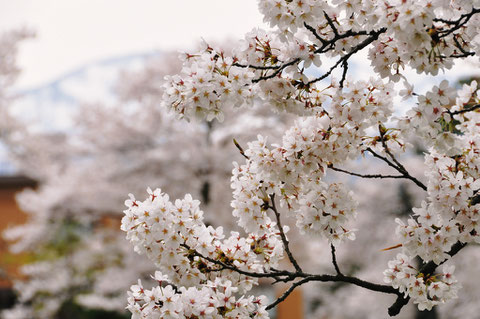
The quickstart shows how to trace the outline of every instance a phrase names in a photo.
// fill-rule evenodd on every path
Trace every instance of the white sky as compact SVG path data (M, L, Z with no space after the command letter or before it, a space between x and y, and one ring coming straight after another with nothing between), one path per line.
M186 50L199 42L202 37L210 42L231 38L240 38L254 27L265 27L257 8L257 0L77 0L0 0L0 31L23 27L29 27L37 32L37 37L22 44L19 51L18 61L23 73L17 81L17 88L22 90L36 87L53 80L66 73L86 64L106 58L138 53L146 53L158 50ZM472 73L471 64L465 74ZM452 77L451 71L446 77Z
M0 0L0 31L21 27L28 27L36 31L37 37L21 45L18 61L23 72L17 82L17 88L22 89L32 88L50 81L75 68L103 58L168 49L185 49L194 44L202 37L209 41L220 40L230 37L238 38L255 27L262 26L262 18L257 11L257 0L80 0Z

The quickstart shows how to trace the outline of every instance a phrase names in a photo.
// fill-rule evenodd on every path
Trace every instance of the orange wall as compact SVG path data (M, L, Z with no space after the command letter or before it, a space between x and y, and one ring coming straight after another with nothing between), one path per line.
M286 299L277 306L277 319L303 319L303 298L301 288L296 288ZM277 297L281 296L280 293Z
M11 226L24 223L27 215L20 211L15 201L15 193L23 188L19 186L13 186L9 187L1 187L0 190L0 287L11 287L11 278L18 276L18 268L23 262L25 256L11 254L8 250L8 242L4 240L1 234L8 226Z

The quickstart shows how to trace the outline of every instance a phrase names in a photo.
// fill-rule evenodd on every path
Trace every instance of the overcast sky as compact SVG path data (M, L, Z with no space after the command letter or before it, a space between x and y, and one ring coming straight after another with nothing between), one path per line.
M18 89L28 89L44 84L67 72L85 64L109 57L171 49L186 49L202 37L208 40L220 40L230 37L240 37L254 27L263 25L262 18L257 11L257 0L93 0L0 0L0 30L5 31L13 28L28 27L36 31L38 37L23 44L20 49L19 62L23 72L17 83Z

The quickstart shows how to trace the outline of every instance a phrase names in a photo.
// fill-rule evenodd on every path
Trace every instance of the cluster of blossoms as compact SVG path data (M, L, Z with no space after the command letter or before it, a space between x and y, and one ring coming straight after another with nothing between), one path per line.
M407 112L407 116L399 121L399 126L404 129L403 135L416 134L422 138L425 142L427 147L435 146L435 148L450 155L454 155L459 149L449 149L454 146L452 142L455 139L453 130L454 126L454 120L451 115L451 111L457 109L452 105L455 100L457 95L456 90L449 86L448 82L444 79L439 86L434 86L432 90L423 95L418 95L418 104ZM457 105L463 107L463 102L459 102Z
M235 165L232 179L234 216L240 217L240 225L245 226L247 231L255 230L261 227L265 214L262 203L267 202L274 193L280 200L281 205L288 208L297 219L297 225L302 232L321 234L332 240L347 237L353 238L352 234L344 225L355 216L355 201L342 184L328 185L321 181L330 165L342 163L359 155L375 138L367 136L367 130L386 120L391 114L392 87L379 81L371 81L369 85L363 81L353 83L347 82L344 91L332 85L331 92L333 96L327 111L322 108L317 109L317 114L299 121L284 134L282 145L272 145L271 150L267 145L266 138L259 136L257 141L249 143L245 155L248 159L245 165Z
M401 78L401 71L408 65L419 72L435 74L442 68L450 68L453 64L453 57L466 56L470 47L476 52L480 49L477 24L478 17L471 17L472 23L450 31L450 21L467 19L466 15L479 6L478 1L460 1L452 2L440 0L404 1L397 0L383 1L368 0L330 1L302 0L287 1L267 0L260 2L259 8L270 26L278 28L285 41L290 41L301 33L306 25L317 34L310 34L310 40L318 47L316 52L323 52L324 46L334 39L339 38L334 47L328 54L333 57L338 56L363 43L368 35L376 34L378 39L369 51L369 57L376 72L383 77L396 81ZM350 37L340 36L351 33ZM324 40L319 44L319 38Z
M433 306L440 304L457 297L457 291L462 287L453 276L455 266L443 266L442 271L438 274L423 274L413 266L412 258L403 254L398 254L395 259L388 263L389 269L385 271L385 281L389 283L395 288L399 289L400 292L413 298L414 302L418 304L419 310L432 309Z
M348 221L355 217L356 211L356 203L351 194L344 189L338 184L325 185L327 184L320 182L313 185L311 190L301 198L300 209L296 212L297 218L297 225L302 233L317 234L322 234L328 238L330 242L336 243L345 238L351 240L355 239L355 235L352 231L344 228Z
M432 261L438 265L450 258L449 253L456 243L480 242L478 223L480 208L477 196L480 186L479 136L477 124L480 118L477 112L466 112L479 103L477 85L474 80L471 85L465 85L458 93L444 81L426 94L418 97L418 105L408 113L401 126L408 122L418 135L423 137L430 147L430 152L425 157L427 184L427 201L422 202L421 207L413 209L413 215L406 224L397 218L398 227L397 232L402 239L403 252L409 257L420 256L425 262ZM411 279L408 274L414 271L407 267L398 268L398 263L404 262L405 256L401 257L397 257L397 263L391 263L385 273L387 282L391 282L392 270L396 276L396 284L405 287L411 286ZM418 303L420 308L430 308L437 303L445 301L446 297L436 299L431 293L420 296L410 289L404 290ZM456 293L448 293L447 297L454 297Z
M250 84L254 74L246 69L233 67L234 59L230 57L225 56L223 52L217 52L208 46L196 54L184 54L185 65L181 72L183 76L167 76L165 87L164 102L169 108L173 108L177 114L188 119L193 117L202 118L209 120L216 118L223 122L223 112L220 107L228 101L229 105L240 106L246 103L252 97L250 90L247 89L247 85Z
M200 202L187 195L181 200L177 200L173 203L169 201L169 196L157 189L153 191L148 189L149 196L144 202L138 202L133 196L125 202L128 207L122 220L122 230L127 231L127 237L134 245L136 251L149 257L161 271L163 277L174 284L188 287L201 287L201 293L206 299L202 302L199 301L194 312L202 312L206 315L210 315L216 307L217 315L234 316L244 313L243 319L251 315L260 318L265 315L263 309L252 310L242 298L237 300L232 296L232 305L218 304L215 296L221 292L216 287L222 282L222 286L228 285L236 287L228 290L230 295L234 292L244 293L257 283L257 279L248 276L248 272L261 273L269 266L276 267L283 254L282 245L275 222L267 223L262 234L250 233L247 238L243 238L236 232L232 232L229 238L225 238L222 227L216 229L203 223L203 213L199 208ZM150 306L141 305L136 302L149 299L140 297L134 293L129 310L141 311L143 317L149 317L153 307L162 311L170 311L169 307L161 307L155 306L158 296L151 299ZM195 288L178 292L183 296L177 300L192 304L188 296L200 293ZM187 311L191 305L180 306L176 315ZM237 269L245 271L247 275L239 274L231 269ZM153 293L162 290L159 286L150 292ZM252 300L250 296L244 300Z
M320 108L317 115L300 121L284 134L282 145L273 145L271 150L267 145L266 138L259 136L257 141L249 143L245 155L248 159L245 165L235 164L232 180L234 216L238 217L240 225L247 231L258 231L268 218L263 203L269 203L269 196L275 195L281 199L280 203L291 211L297 217L297 226L304 232L322 234L331 240L345 237L351 237L352 233L345 228L345 224L355 216L355 202L350 193L340 184L327 185L321 181L329 165L342 163L359 155L363 141L369 141L374 138L367 138L366 130L387 119L391 114L390 106L392 87L379 82L373 82L365 89L366 83L362 81L354 83L346 82L346 93L342 96L338 88L331 89L335 94L328 112Z
M349 192L340 184L334 184L328 185L320 180L325 174L329 159L336 162L343 156L349 156L349 149L341 146L342 141L346 141L349 136L343 136L339 138L329 137L326 125L329 119L313 117L305 122L300 122L285 134L282 145L273 145L274 149L269 149L264 138L259 136L257 141L249 143L249 148L244 152L248 159L246 164L242 165L235 164L232 178L233 198L232 204L234 216L239 217L239 224L245 227L246 232L261 229L265 220L269 221L264 203L269 204L271 199L275 196L280 199L280 204L288 209L297 220L297 226L303 232L325 236L331 240L335 240L352 235L350 231L346 229L346 225L355 215L355 201ZM323 137L315 134L315 131L325 130Z
M264 296L258 297L251 296L247 297L243 296L237 299L236 294L239 288L232 286L231 282L216 278L214 282L208 281L201 288L191 287L188 288L182 287L178 289L171 285L157 286L150 290L143 287L140 279L137 285L133 285L129 294L129 304L127 308L132 312L132 319L137 319L153 317L166 318L204 318L215 319L226 318L230 319L243 318L268 318L268 314L264 309L266 299ZM159 272L156 272L154 278L161 284L166 282L166 277Z

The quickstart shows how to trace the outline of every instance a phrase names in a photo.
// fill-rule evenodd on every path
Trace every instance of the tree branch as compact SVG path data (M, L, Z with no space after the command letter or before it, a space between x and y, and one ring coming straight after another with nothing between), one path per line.
M480 12L480 7L479 9L475 8L473 8L471 12L461 15L457 20L451 21L438 18L434 18L433 21L437 22L441 22L453 26L452 28L444 30L440 30L438 33L440 34L439 38L443 38L464 26L473 16L475 14Z
M364 178L378 178L380 179L385 178L383 179L389 178L393 178L402 179L407 178L403 175L392 175L372 174L361 174L344 170L339 168L334 167L333 165L329 165L328 168L332 169L332 170L348 174L354 176Z
M180 245L185 248L194 255L229 270L234 271L240 274L247 276L259 278L271 278L276 280L276 282L281 281L286 282L301 278L301 280L295 283L278 299L273 303L267 307L267 310L272 308L285 299L297 287L303 284L311 281L332 282L343 282L348 283L373 291L391 294L400 295L400 292L396 289L389 285L377 284L354 277L344 275L340 273L337 264L337 275L317 274L310 274L299 271L293 272L287 271L275 270L272 272L260 273L241 270L237 267L233 266L203 255L185 244ZM336 259L334 263L336 265Z
M480 109L480 104L476 104L478 105L475 105L471 107L462 109L463 110L453 111L455 112L450 112L449 111L450 115L455 115L464 113L474 111L478 109Z
M320 36L313 27L309 25L305 22L304 23L305 28L311 32L317 40L319 40L322 44L323 45L328 45L329 43L330 42L326 40L321 37Z
M339 35L338 29L337 29L329 15L324 11L324 15L326 19L328 24L332 30L335 36L336 37L340 36Z
M308 85L319 81L329 76L333 71L335 69L341 64L345 65L350 57L354 54L358 52L370 44L374 41L378 39L379 35L386 32L386 28L381 28L381 29L367 33L368 37L366 39L355 46L345 55L343 56L323 75L306 83ZM345 74L346 76L346 71Z
M335 43L340 39L364 35L369 36L363 41L351 49L351 51L339 59L330 69L327 73L318 78L306 83L307 85L321 80L327 77L341 64L344 68L341 84L342 86L346 76L348 66L347 62L350 57L370 44L378 38L380 34L386 32L386 27L375 31L366 32L368 31L360 31L354 32L350 30L342 34L339 34L330 17L326 18L331 21L330 27L334 30L335 35L332 39L328 40L321 38L313 27L305 23L304 24L305 28L311 32L323 45L314 51L315 54L319 54L324 53L334 48ZM237 63L232 64L235 66L245 68L250 68L258 70L276 70L268 75L261 76L251 81L255 83L272 78L278 75L287 67L298 63L302 60L299 58L295 58L288 62L275 66L266 66L244 65Z
M283 301L292 293L295 288L311 280L309 278L305 278L293 284L292 285L288 290L283 293L284 294L264 309L269 310L273 308Z
M240 269L236 266L230 265L222 262L211 257L205 256L197 251L198 250L193 249L186 244L181 244L181 246L185 248L195 256L197 256L214 264L222 267L223 268L218 270L225 270L225 269L233 271L246 276L257 278L273 278L281 276L294 277L295 273L287 271L276 271L268 273L267 272L263 273L254 272L246 271Z
M418 186L424 190L426 191L427 187L421 182L417 179L409 174L403 167L403 169L390 161L389 159L385 157L380 155L374 151L370 148L367 148L366 151L370 152L373 156L378 158L382 160L388 164L390 166L395 169L404 176L404 178L408 179L412 181Z
M341 272L337 263L336 256L335 252L336 252L335 246L332 243L331 246L331 250L332 258L332 262L337 273L337 275L343 276L343 274Z
M284 248L290 261L296 270L298 272L302 272L302 270L290 250L289 246L289 242L284 232L280 217L280 213L278 211L276 207L275 200L275 194L271 194L273 195L270 195L271 202L271 206L269 206L273 211L276 217L277 225L279 229Z
M301 280L295 283L280 297L271 304L266 307L266 311L267 310L271 309L286 299L293 291L297 287L301 285L311 281L332 282L343 282L348 283L370 290L378 292L398 295L402 295L398 291L391 286L373 283L362 280L355 277L346 276L339 274L335 276L329 275L309 275Z
M273 78L281 73L286 67L299 63L301 60L300 58L296 58L278 67L278 69L269 75L262 76L256 79L254 79L253 78L252 83L256 83L261 81Z
M348 68L348 62L346 59L342 64L343 70L341 79L339 83L340 88L343 88L344 84L344 82L346 79Z
M254 65L248 64L248 65L237 63L239 62L236 62L231 65L233 66L243 68L249 68L257 70L275 70L279 69L282 65L283 64L277 65L268 66Z

